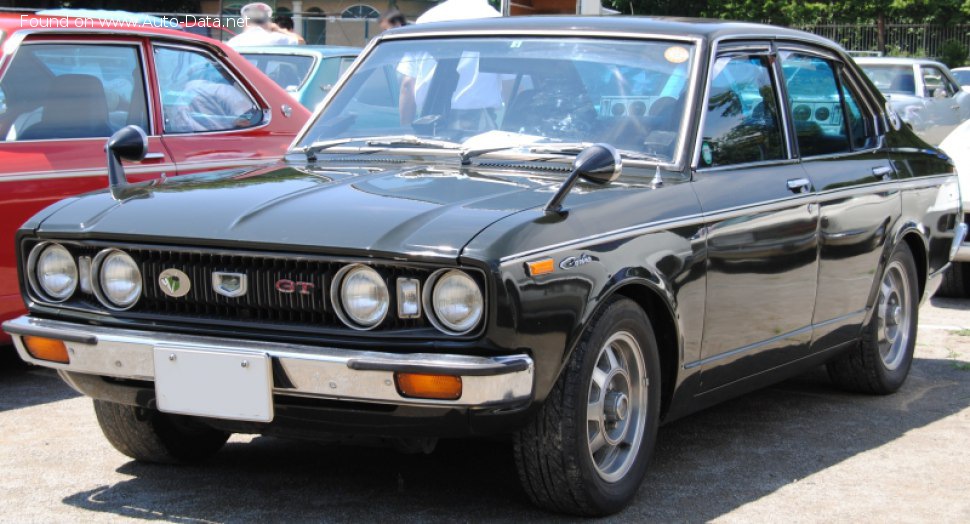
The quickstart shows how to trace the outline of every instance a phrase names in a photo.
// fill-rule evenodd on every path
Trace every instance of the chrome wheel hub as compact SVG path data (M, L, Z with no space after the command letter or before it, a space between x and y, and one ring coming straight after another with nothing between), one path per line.
M618 332L608 339L599 352L589 385L587 412L588 447L596 472L606 481L614 482L622 478L632 466L639 451L646 420L647 392L644 364L638 343L630 333Z
M899 367L904 359L910 341L912 324L910 317L912 295L904 267L898 261L894 261L888 267L881 283L876 312L877 330L877 343L881 358L888 369L893 370Z

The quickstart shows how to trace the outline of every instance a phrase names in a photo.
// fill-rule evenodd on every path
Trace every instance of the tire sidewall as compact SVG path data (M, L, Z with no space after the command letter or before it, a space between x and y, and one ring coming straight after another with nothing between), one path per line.
M660 407L660 380L659 359L656 340L648 319L641 309L632 301L621 299L609 305L594 327L582 346L583 355L575 387L571 394L576 395L573 437L583 484L589 487L587 491L594 505L603 511L611 513L622 509L636 493L645 474L656 440ZM648 381L647 396L647 415L639 450L634 463L623 479L614 483L607 482L598 475L588 450L588 439L586 417L589 390L593 371L601 348L608 338L618 331L625 331L632 334L639 344Z
M879 352L878 343L878 317L874 315L867 334L869 346L872 352L871 356L878 365L874 366L881 382L890 390L896 390L905 382L912 364L917 335L919 305L920 300L915 261L911 251L908 246L900 245L894 251L886 265L887 271L893 262L900 262L904 268L910 294L909 301L909 325L906 326L909 336L903 360L896 369L889 369L885 364ZM884 271L882 278L886 277ZM878 308L878 295L876 307Z

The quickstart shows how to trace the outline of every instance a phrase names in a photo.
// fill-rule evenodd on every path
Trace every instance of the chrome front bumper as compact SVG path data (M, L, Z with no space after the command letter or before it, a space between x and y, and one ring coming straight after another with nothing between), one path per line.
M97 376L149 381L155 378L153 354L156 346L171 346L200 351L217 351L223 353L263 353L271 357L282 375L274 374L273 394L402 405L457 406L472 407L522 404L533 397L534 361L526 354L494 357L421 353L403 354L352 350L282 343L274 343L113 328L22 316L4 323L2 328L11 335L22 360L39 366ZM398 371L462 376L462 394L458 400L430 400L403 397L397 390L394 375ZM67 345L70 362L66 364L35 359L26 351L22 336L36 336L62 340Z

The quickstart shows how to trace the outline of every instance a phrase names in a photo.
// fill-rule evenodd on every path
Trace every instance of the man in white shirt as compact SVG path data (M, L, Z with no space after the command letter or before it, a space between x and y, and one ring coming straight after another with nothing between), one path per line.
M491 73L480 73L479 68L479 54L474 52L463 53L457 65L457 70L459 77L456 89L452 97L451 110L456 111L490 109L502 107L502 76ZM414 120L418 107L424 105L437 63L428 53L407 54L396 69L403 76L399 103L401 124L406 127ZM427 11L416 20L416 24L457 20L500 17L500 13L488 4L487 0L447 0Z
M252 3L244 6L241 10L241 14L245 21L245 30L231 39L226 43L233 48L251 46L295 45L299 43L295 35L291 36L283 32L275 30L271 21L273 12L271 7L264 3Z

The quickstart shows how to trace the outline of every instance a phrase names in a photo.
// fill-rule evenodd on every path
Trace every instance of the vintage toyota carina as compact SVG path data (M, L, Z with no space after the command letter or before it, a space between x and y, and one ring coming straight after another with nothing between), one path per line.
M130 126L108 141L110 190L57 202L25 224L16 238L27 315L3 324L24 360L58 370L65 381L91 398L106 438L122 453L145 462L193 462L215 453L233 432L308 438L387 437L410 450L428 450L438 437L510 433L524 491L536 504L555 511L594 516L618 511L636 495L661 423L825 363L834 384L856 391L885 395L901 388L912 363L919 303L934 291L966 233L953 164L907 129L849 57L831 42L800 32L763 25L609 17L495 19L409 27L379 36L330 94L280 164L137 183L127 182L121 163L146 153L142 133Z

